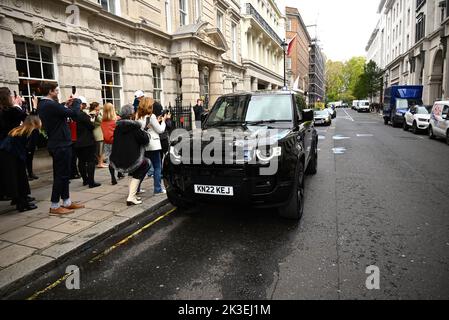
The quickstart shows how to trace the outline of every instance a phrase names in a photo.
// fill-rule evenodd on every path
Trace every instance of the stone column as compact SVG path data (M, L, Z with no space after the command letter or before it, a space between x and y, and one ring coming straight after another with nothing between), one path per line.
M244 91L250 92L252 89L252 85L251 81L252 77L249 75L245 75L244 78Z
M182 91L183 99L183 105L187 105L192 104L192 106L196 104L196 100L200 97L199 72L198 65L198 61L193 58L184 58L181 62Z
M0 55L0 63L1 67L0 72L0 87L8 87L12 91L18 91L18 73L16 69L16 64L15 59L16 53L13 38L12 30L7 26L3 25L5 19L0 17L0 48L1 46Z
M258 80L257 78L253 78L252 80L251 87L251 91L254 92L258 91Z
M210 75L210 99L209 106L212 106L221 95L223 95L224 91L224 82L223 84L224 70L223 65L219 64L214 66L211 70Z

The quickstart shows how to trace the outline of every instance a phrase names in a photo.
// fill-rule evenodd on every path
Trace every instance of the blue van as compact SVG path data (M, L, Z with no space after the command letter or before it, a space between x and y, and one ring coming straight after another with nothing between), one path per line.
M422 105L423 86L403 85L405 86L393 86L389 88L385 89L384 96L384 122L386 126L390 123L394 127L402 126L405 118L405 114L408 110L410 106L417 105Z

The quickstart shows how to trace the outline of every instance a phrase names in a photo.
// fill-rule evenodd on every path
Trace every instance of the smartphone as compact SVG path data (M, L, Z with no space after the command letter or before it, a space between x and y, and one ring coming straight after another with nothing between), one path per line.
M72 86L72 95L75 95L77 91L77 90L76 86Z
M18 92L14 91L14 97L17 98L17 93Z

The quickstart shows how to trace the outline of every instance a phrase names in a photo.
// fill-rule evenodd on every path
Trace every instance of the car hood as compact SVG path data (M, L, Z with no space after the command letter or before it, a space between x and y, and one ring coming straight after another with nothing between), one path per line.
M428 120L432 117L431 116L430 114L418 114L414 115L415 118L424 119Z

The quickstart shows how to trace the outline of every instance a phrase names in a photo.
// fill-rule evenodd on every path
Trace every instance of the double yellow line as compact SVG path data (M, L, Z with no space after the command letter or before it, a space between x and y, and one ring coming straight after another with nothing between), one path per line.
M166 218L178 209L174 208L146 225L140 229L136 231L127 237L95 257L88 262L91 264L110 254L113 251L117 249L123 245L129 242L129 241L137 236L157 223ZM59 285L67 280L74 272L63 275L60 279L59 279L44 289L37 292L30 297L25 300L35 300L41 295L53 289Z

